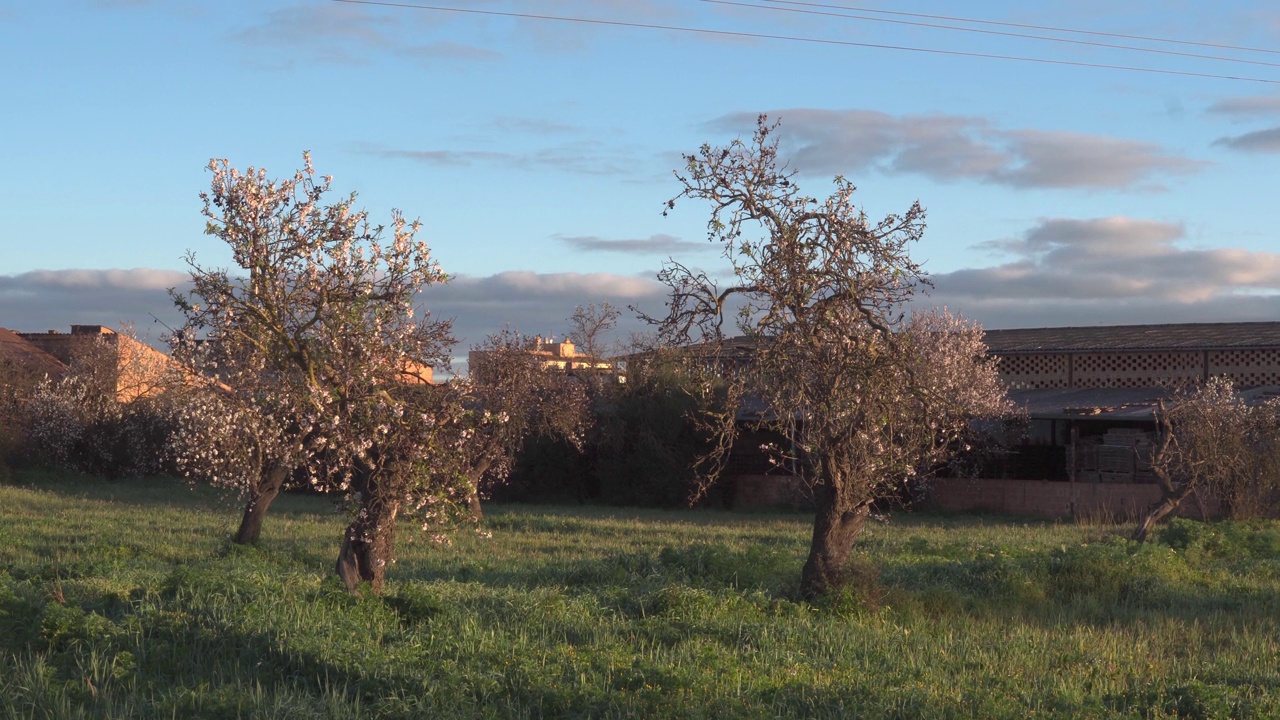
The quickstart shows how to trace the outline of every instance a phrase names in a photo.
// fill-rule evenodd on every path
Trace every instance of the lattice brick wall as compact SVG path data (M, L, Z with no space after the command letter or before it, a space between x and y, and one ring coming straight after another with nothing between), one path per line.
M1014 389L1068 388L1068 367L1069 355L1044 355L1006 355L998 357L998 372L1008 388Z
M1201 379L1203 372L1203 354L1198 352L1124 352L1120 353L1083 353L1075 355L1072 371L1073 386L1082 388L1095 387L1150 387L1172 381Z
M1250 387L1280 385L1280 350L1272 349L1260 349L1258 350L1233 350L1211 351L1208 358L1208 373L1214 376L1226 375L1239 387L1245 388Z

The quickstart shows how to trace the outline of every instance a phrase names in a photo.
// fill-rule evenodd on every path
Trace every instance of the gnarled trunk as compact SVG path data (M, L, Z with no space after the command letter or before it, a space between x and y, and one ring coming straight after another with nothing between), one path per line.
M811 600L830 590L842 586L846 580L845 570L854 541L863 529L871 505L869 500L850 502L841 498L839 491L829 482L815 489L816 514L810 552L802 571L800 590L804 598Z
M1151 506L1139 524L1132 537L1134 541L1145 542L1152 529L1180 506L1181 502L1195 489L1191 486L1187 485L1171 492L1166 488L1162 488L1164 492L1162 498ZM1172 484L1166 487L1171 488Z
M337 559L335 571L351 594L359 595L358 584L363 581L370 582L373 594L381 594L386 568L393 558L395 521L400 505L399 498L379 487L382 480L379 476L383 471L362 470L357 485L361 490L362 506L356 517L348 527Z
M292 469L285 466L273 465L264 472L258 484L252 489L238 530L232 540L238 544L249 544L257 542L264 521L270 506L281 490Z
M469 471L468 478L472 484L467 496L467 500L470 520L477 523L481 522L484 516L480 496L480 486L485 474L492 465L492 457L486 452Z
M1163 400L1158 403L1156 415L1160 428L1159 442L1152 456L1152 468L1163 497L1150 507L1133 534L1131 539L1137 542L1145 542L1150 533L1159 522L1175 511L1184 499L1195 491L1195 483L1184 479L1181 483L1177 482L1170 467L1173 457L1176 452L1174 427Z
M469 519L473 522L479 523L483 520L484 516L478 489L473 489L468 494L467 500L469 509Z

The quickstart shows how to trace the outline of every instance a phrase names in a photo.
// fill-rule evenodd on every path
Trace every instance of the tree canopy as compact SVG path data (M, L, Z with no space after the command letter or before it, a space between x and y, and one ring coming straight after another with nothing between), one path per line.
M1150 507L1134 532L1134 540L1144 541L1156 524L1178 509L1184 501L1202 491L1221 504L1230 515L1239 518L1254 516L1274 506L1280 489L1280 402L1274 399L1252 405L1246 402L1228 378L1212 377L1206 381L1178 389L1171 398L1158 404L1155 414L1159 435L1152 457L1152 471L1161 490L1161 498Z
M667 317L653 319L665 344L697 347L707 391L720 394L720 410L709 415L721 435L707 476L716 477L740 427L749 424L775 430L787 439L787 446L770 449L811 487L817 511L811 551L802 575L802 591L811 597L843 582L844 563L873 503L943 458L967 427L970 417L1003 413L1008 406L992 360L987 359L979 326L940 311L907 316L906 305L929 282L909 252L925 230L925 210L918 204L874 222L853 203L854 184L836 176L832 193L823 200L802 194L792 169L779 159L776 124L761 116L751 143L736 140L724 147L703 146L676 176L684 189L666 205L668 212L684 198L709 202L708 240L719 245L732 270L732 282L723 288L709 275L672 260L658 276L671 289ZM728 350L726 320L744 337Z
M447 281L425 242L416 239L421 224L393 211L389 227L372 224L366 211L354 208L355 194L327 203L331 177L318 177L305 153L304 167L289 178L271 181L263 168L239 172L225 160L210 161L211 190L201 194L208 233L227 243L237 267L233 270L205 266L189 255L191 291L172 294L187 321L174 335L175 353L216 379L209 401L190 405L188 427L220 427L224 436L246 440L226 480L249 489L246 523L254 513L264 513L285 477L300 471L319 489L345 493L357 509L341 551L337 569L353 590L358 579L371 580L378 590L391 553L394 524L399 513L416 513L428 526L441 520L443 507L463 506L465 490L451 463L446 430L462 408L453 397L429 384L431 368L447 368L453 340L449 321L432 318L417 302L422 288Z

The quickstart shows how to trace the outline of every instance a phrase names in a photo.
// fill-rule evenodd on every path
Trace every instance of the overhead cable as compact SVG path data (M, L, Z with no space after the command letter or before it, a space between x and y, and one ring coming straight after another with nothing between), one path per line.
M776 12L784 12L842 18L982 34L1096 47L1218 61L1248 64L1273 67L1280 67L1280 63L1235 58L1216 55L1210 55L1083 40L974 28L850 14L844 13L774 6L730 0L699 0L705 3L758 9ZM769 3L778 0L764 0Z
M658 30L744 38L786 41L849 47L857 47L967 57L1102 69L1280 85L1280 80L1254 77L1132 66L974 52L807 37L701 28L638 22L511 12L393 2L386 0L331 0L340 3L513 18Z
M862 7L811 2L800 0L762 0L769 3L856 11L869 13L963 22L977 24L1039 30L1154 42L1273 54L1280 54L1280 50L1269 48L1261 48L1178 39L1090 30L959 17L868 8Z

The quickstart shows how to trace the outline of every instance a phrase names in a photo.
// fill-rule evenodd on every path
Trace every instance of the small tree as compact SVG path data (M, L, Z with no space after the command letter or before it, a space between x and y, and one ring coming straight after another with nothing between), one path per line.
M444 392L426 385L431 367L446 368L452 341L449 322L433 319L415 305L421 289L447 280L424 243L414 238L420 226L394 211L389 230L370 224L366 211L354 209L355 195L326 204L331 178L317 176L306 153L303 168L287 179L271 182L262 168L240 173L225 160L210 161L211 189L202 195L208 233L229 244L238 272L202 266L188 255L192 290L172 293L187 322L175 335L175 352L229 389L230 404L247 422L261 423L266 440L247 451L238 481L253 485L245 517L260 522L282 482L297 466L304 469L318 488L344 493L357 509L339 553L338 572L354 593L357 581L368 580L378 592L392 552L395 522L401 511L418 513L429 527L441 519L434 506L458 479L455 472L423 473L436 461L449 465L439 429L452 423L457 407ZM209 401L209 413L226 405Z
M1135 531L1133 539L1142 543L1156 525L1179 508L1184 500L1200 491L1205 491L1217 497L1234 517L1245 517L1258 514L1269 505L1280 483L1280 406L1275 400L1255 406L1249 406L1237 392L1229 379L1215 376L1205 383L1180 389L1170 401L1160 401L1155 414L1160 433L1152 458L1152 469L1162 493L1161 498L1150 507Z
M539 357L530 352L535 346L534 340L510 328L491 335L472 351L468 378L458 383L468 410L459 427L466 440L460 443L464 473L470 488L469 504L472 517L478 520L482 515L480 496L483 485L503 482L511 472L517 455L530 437L538 436L565 441L581 453L587 430L591 424L588 389L583 381L565 371L544 368Z
M621 311L606 300L598 303L593 301L584 306L577 306L568 320L570 327L568 338L583 353L596 363L602 361L612 354L613 346L606 337L616 328Z
M696 155L686 156L687 174L676 174L684 189L674 200L693 198L711 202L708 239L720 245L736 281L723 290L707 275L671 261L658 277L672 289L668 314L659 324L662 338L669 344L702 343L707 392L721 392L726 404L718 415L721 459L743 421L781 433L790 445L776 450L812 488L817 513L810 552L802 573L801 592L809 598L843 583L845 563L875 501L942 458L973 415L1000 414L1008 407L992 361L986 358L980 327L943 313L924 314L905 321L903 307L926 282L922 269L909 257L909 248L923 234L925 213L917 202L905 212L873 223L853 204L854 185L837 176L833 193L823 201L801 194L793 179L795 173L779 162L773 126L761 115L751 144L737 140L722 149L704 145ZM724 319L732 313L750 348L745 358L726 353Z

